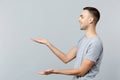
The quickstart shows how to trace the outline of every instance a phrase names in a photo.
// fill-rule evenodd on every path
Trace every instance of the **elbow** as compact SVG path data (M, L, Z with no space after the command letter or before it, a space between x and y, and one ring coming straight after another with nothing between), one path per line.
M85 76L85 73L84 73L79 76L83 77Z
M64 64L67 64L69 62L68 58L64 58L64 61L63 59Z
M80 73L79 71L79 75L78 73L77 76L84 77L86 74L87 73L82 71Z
M64 60L64 62L63 60L64 64L66 64L70 61Z
M86 75L84 74L80 73L82 74L77 74L77 76L84 77Z
M67 64L69 62L64 62L64 64Z
M61 60L66 64L72 60L73 59L69 58L66 54L65 57Z

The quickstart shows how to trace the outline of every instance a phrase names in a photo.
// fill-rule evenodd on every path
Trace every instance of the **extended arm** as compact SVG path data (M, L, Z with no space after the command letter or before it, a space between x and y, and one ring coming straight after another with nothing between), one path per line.
M69 69L61 70L51 69L43 71L40 71L39 74L47 75L50 74L60 74L69 75L80 76L84 76L91 68L95 63L93 61L89 61L91 60L85 58L82 63L80 67L79 68Z
M72 59L76 57L77 48L75 47L71 48L69 52L67 53L66 54L61 51L54 46L47 40L43 38L39 38L37 39L33 39L34 41L42 44L45 44L56 56L65 63L67 63L72 60Z

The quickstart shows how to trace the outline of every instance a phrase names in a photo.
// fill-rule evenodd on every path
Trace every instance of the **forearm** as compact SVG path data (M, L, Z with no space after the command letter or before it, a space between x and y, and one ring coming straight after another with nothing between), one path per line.
M40 38L36 39L31 39L34 41L38 43L45 44L47 46L48 46L49 49L60 59L65 63L67 63L73 59L74 57L75 59L76 54L75 54L77 50L76 47L71 49L68 53L65 54L55 47L47 40L43 38Z
M74 69L61 70L53 70L53 74L62 74L67 75L80 76L84 76L84 74L82 72L81 68L76 68Z
M79 76L83 76L92 68L95 63L94 62L90 60L85 58L86 59L83 59L81 66L78 68L71 69L61 70L53 70L53 73L56 74L61 74L70 75Z
M48 48L61 60L65 63L66 63L66 57L67 59L66 55L67 54L65 54L61 51L55 47L50 43L46 45L48 46Z

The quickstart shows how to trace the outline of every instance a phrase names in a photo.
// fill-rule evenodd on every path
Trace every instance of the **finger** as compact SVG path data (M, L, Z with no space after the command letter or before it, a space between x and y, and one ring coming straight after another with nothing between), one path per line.
M44 71L49 71L47 72L54 70L52 69L48 69Z
M31 39L35 42L41 43L36 39Z
M31 39L31 40L36 41L36 39L32 38Z
M45 75L45 72L44 71L40 71L39 73L38 71L38 74Z

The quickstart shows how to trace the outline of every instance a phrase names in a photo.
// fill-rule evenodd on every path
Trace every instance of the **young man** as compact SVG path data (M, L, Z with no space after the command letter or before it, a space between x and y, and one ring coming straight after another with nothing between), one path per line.
M100 14L98 10L96 8L92 7L85 7L82 12L79 18L80 28L85 31L85 35L79 40L77 45L75 47L71 48L71 50L67 53L65 54L59 50L54 46L47 40L43 38L33 39L34 41L45 45L60 59L65 63L67 63L75 58L76 58L76 62L74 68L70 69L59 70L58 68L58 70L54 69L50 69L38 72L40 73L38 74L47 75L52 74L56 74L73 75L73 77L74 75L73 80L93 80L98 72L99 72L99 69L101 62L103 50L103 46L101 41L99 37L96 32L96 25L99 20L100 16Z

